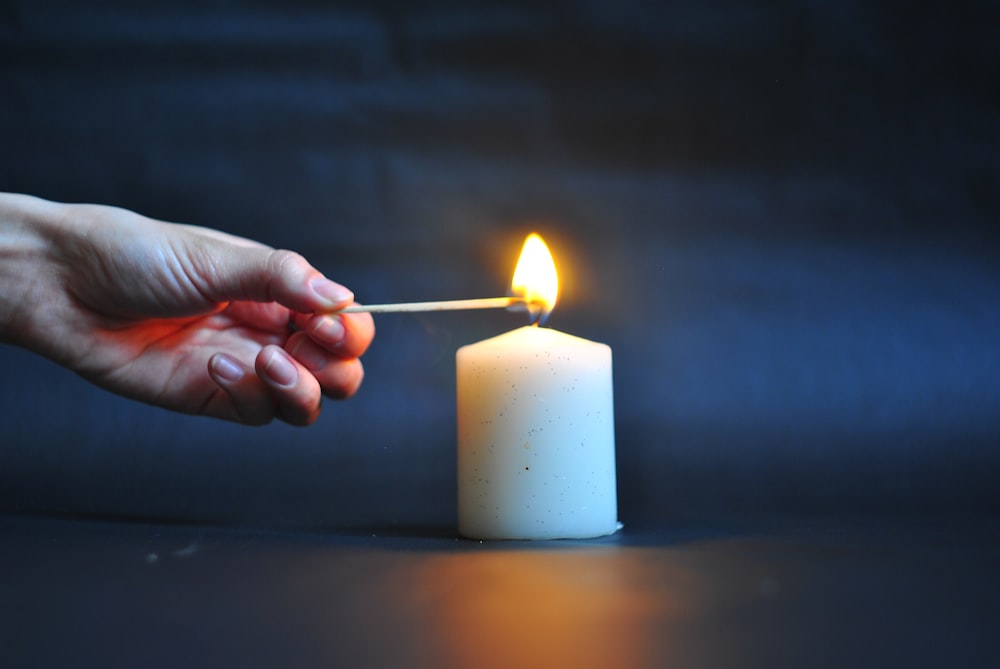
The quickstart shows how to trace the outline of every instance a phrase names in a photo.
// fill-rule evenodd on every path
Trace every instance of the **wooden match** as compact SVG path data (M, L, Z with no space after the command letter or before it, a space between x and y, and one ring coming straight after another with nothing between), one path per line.
M520 306L530 309L527 301L519 297L499 297L489 298L421 302L360 305L354 305L338 310L332 313L378 313L411 312L444 311L482 309L499 309Z

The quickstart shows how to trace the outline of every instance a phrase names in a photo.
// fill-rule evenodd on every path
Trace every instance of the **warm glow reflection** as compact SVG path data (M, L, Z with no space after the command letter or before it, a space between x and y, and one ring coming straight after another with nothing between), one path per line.
M532 314L533 320L544 320L555 305L558 295L558 277L552 256L546 244L538 234L532 233L526 239L516 266L511 286L512 295L525 299Z
M544 551L512 551L500 549L492 552L437 553L420 560L400 599L420 602L419 633L433 662L429 666L475 667L479 669L630 667L653 666L652 658L665 657L673 642L675 621L683 619L685 583L680 569L652 560L648 551L592 550Z

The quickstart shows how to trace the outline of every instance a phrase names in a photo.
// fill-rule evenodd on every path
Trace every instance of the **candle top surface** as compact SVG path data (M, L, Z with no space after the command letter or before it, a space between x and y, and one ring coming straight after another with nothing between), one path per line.
M503 347L520 348L527 346L536 346L581 347L598 345L605 346L603 344L569 334L552 328L528 325L479 342L474 345L499 346Z

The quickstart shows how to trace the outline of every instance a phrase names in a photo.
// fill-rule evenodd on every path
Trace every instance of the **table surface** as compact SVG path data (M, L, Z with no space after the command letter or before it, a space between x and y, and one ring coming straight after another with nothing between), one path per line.
M270 530L8 515L0 517L0 642L6 667L56 666L149 667L199 666L638 667L921 667L994 667L1000 659L1000 521L986 518L773 520L727 524L663 523L661 527L628 528L614 537L591 541L490 543L457 539L451 530Z

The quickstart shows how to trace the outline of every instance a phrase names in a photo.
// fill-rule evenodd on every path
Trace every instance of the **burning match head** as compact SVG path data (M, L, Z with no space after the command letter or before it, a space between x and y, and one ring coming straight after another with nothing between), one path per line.
M528 313L531 325L544 325L551 311L547 303L540 300L529 301L520 296L511 296L517 300L508 307L508 311L524 311Z

